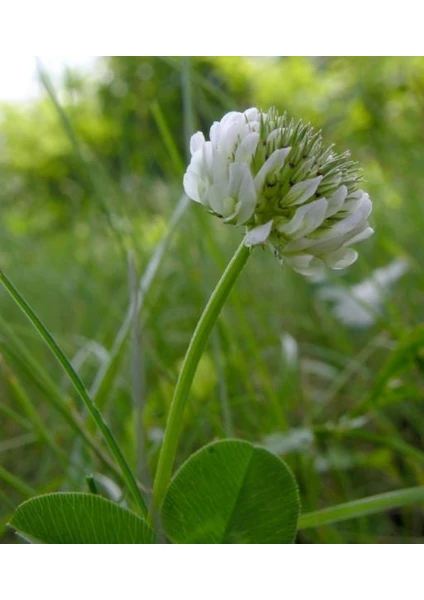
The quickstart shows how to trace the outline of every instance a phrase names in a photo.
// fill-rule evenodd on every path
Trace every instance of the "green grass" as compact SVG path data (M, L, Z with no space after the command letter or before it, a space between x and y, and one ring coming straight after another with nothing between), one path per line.
M184 430L178 450L177 467L196 449L213 440L237 437L275 448L291 467L299 485L302 508L310 520L318 510L337 507L301 529L297 539L305 543L415 543L424 532L422 493L411 490L424 485L423 464L424 409L423 404L424 343L421 326L424 317L423 230L421 155L423 133L413 126L420 116L420 74L424 73L424 64L413 59L381 59L381 66L372 60L344 59L314 64L305 72L300 62L264 63L261 71L241 58L236 78L218 59L211 69L196 58L191 64L157 60L150 85L157 88L135 97L146 109L139 119L118 112L108 116L111 130L126 136L119 147L102 151L71 102L59 104L52 86L42 108L63 149L55 165L76 165L71 178L83 191L81 202L66 206L66 195L46 180L47 160L41 167L34 147L33 172L23 171L12 151L4 162L0 265L56 340L88 394L95 399L134 473L144 464L151 474L156 468L160 440L182 359L202 308L241 239L242 231L218 223L197 205L181 200L181 165L186 165L184 132L196 123L205 128L227 110L274 103L323 127L324 134L361 161L374 206L375 236L361 245L358 262L346 272L329 274L327 282L312 282L279 265L269 251L255 251L228 300L201 361L184 418ZM65 374L4 289L0 293L0 523L5 523L16 505L33 494L48 491L88 491L86 476L99 471L123 488L116 465ZM407 261L410 270L391 288L374 323L354 328L340 322L320 292L325 285L339 285L346 291L398 257ZM134 342L134 285L128 281L127 253L132 256L142 296L139 308L141 334ZM138 137L145 162L139 174L131 164L131 136ZM375 511L374 496L397 491L402 501L391 502L392 496ZM290 358L283 352L282 335L292 335L297 351ZM167 83L178 99L171 111L160 93ZM146 457L139 457L140 394ZM127 186L124 175L135 172L137 185ZM143 378L141 388L134 362L142 361ZM12 190L14 175L28 184ZM3 542L15 542L12 533L4 532ZM10 122L0 124L11 140ZM148 163L154 149L156 162Z

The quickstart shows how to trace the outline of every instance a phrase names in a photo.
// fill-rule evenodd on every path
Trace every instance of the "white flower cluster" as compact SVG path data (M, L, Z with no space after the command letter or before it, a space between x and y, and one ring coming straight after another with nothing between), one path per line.
M184 178L184 190L191 199L204 205L226 223L245 226L247 230L245 245L250 246L267 243L271 245L278 257L286 261L297 271L306 275L315 274L324 264L334 269L344 268L356 261L357 253L349 246L369 237L373 232L367 221L373 207L367 193L357 187L360 181L356 164L350 161L348 153L337 155L332 147L323 148L321 135L308 124L281 116L272 108L267 114L251 107L243 113L231 112L225 115L220 122L215 122L210 129L210 141L206 141L203 134L199 132L192 136L190 146L192 157Z

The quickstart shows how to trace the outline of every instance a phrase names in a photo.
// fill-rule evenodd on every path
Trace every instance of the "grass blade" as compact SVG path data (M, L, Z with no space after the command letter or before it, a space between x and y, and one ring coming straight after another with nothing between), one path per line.
M151 479L147 457L147 440L143 420L146 401L145 368L146 370L143 332L138 314L135 310L133 318L131 354L131 368L132 390L135 429L136 451L136 473L143 485L148 488L151 487ZM132 305L136 308L138 304L138 298L139 292L137 282L137 275L135 263L133 255L131 254L128 261L129 271L129 290L132 301Z
M156 101L151 104L150 109L161 136L175 169L177 175L180 176L184 173L185 167L177 147L168 128L165 118L158 102Z
M385 403L384 393L387 383L394 377L411 365L424 345L424 325L419 325L404 334L393 352L392 352L375 379L375 381L368 396L353 409L350 416L356 416L366 411L384 407Z
M420 486L372 496L334 506L302 515L299 521L299 529L305 529L315 527L319 527L336 523L394 509L413 504L420 504L424 503L424 486Z
M0 364L2 367L14 397L15 401L19 403L30 422L34 431L38 436L40 440L44 441L55 453L59 460L64 464L64 459L68 459L66 453L56 444L38 413L31 400L17 378L6 365L0 359Z
M135 314L139 314L144 302L145 297L158 271L172 236L180 219L188 206L189 200L184 194L178 203L169 223L168 229L156 248L139 283L139 291L137 295L136 306L131 302L120 328L115 338L108 360L104 362L101 368L98 372L91 390L91 394L95 404L101 408L104 405L107 394L111 387L122 360L123 352L130 333L132 328Z
M43 396L56 411L61 415L64 420L76 435L83 440L102 462L106 466L117 476L121 479L121 474L114 463L104 452L86 429L78 413L75 412L72 405L64 399L60 390L50 376L41 365L28 350L25 344L20 341L12 327L3 319L0 316L0 326L6 333L10 341L13 345L13 350L9 344L4 344L0 338L0 346L4 352L16 366L19 370L19 372L25 374L42 392Z
M126 255L126 243L121 231L116 225L113 213L109 205L108 199L114 186L106 171L95 162L86 148L80 142L68 115L62 106L59 100L53 85L47 72L44 68L40 60L37 60L37 67L39 78L49 97L72 147L74 153L87 176L92 193L100 208L113 235L114 235L123 257Z
M18 413L6 405L0 402L0 412L6 416L25 429L29 430L33 429L32 423L23 417Z
M0 480L2 480L9 485L22 494L26 497L30 497L35 496L37 492L18 477L10 472L0 465Z
M93 418L104 439L109 447L122 472L122 474L138 506L143 514L147 514L147 508L134 476L111 431L89 395L84 384L75 371L67 358L50 333L33 310L5 274L0 269L0 280L14 300L43 339L72 382L78 394Z

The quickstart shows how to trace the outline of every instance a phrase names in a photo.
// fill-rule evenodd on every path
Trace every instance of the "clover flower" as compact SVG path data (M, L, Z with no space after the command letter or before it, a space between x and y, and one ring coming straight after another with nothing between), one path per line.
M373 231L368 222L372 207L368 194L359 188L360 178L357 165L349 159L349 153L337 154L332 146L324 147L320 133L300 120L289 119L272 108L266 113L252 107L243 113L230 112L211 126L209 142L200 131L192 136L190 146L192 158L184 177L184 190L191 199L202 204L228 224L245 226L247 232L245 246L270 245L277 256L303 275L315 275L325 265L335 269L347 267L357 259L357 252L350 246L371 236Z

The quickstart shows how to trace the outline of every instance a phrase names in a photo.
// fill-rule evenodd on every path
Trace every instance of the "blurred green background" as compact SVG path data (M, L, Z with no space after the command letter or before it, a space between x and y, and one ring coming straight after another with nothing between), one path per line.
M423 242L424 58L377 58L117 57L97 59L90 70L67 69L57 82L40 63L41 93L30 101L0 104L0 267L9 275L65 350L109 421L130 461L148 487L151 478L177 373L197 318L222 271L240 241L242 230L225 227L200 207L181 198L189 135L200 129L207 133L211 124L229 110L274 106L323 130L325 140L336 143L337 151L349 150L363 168L364 186L373 200L374 237L360 245L358 262L346 272L332 272L319 281L310 281L279 265L269 251L256 251L230 297L198 369L177 462L210 440L236 436L263 444L286 459L299 482L303 510L308 511L386 491L424 484L423 322L424 310ZM120 483L102 456L107 453L62 371L4 290L0 292L0 518L3 543L15 541L4 525L17 504L31 495L51 490L87 490L85 476L93 472L104 493L118 498ZM298 540L305 543L420 543L424 532L424 507L416 506L299 533ZM127 312L143 276L143 301L139 320Z

